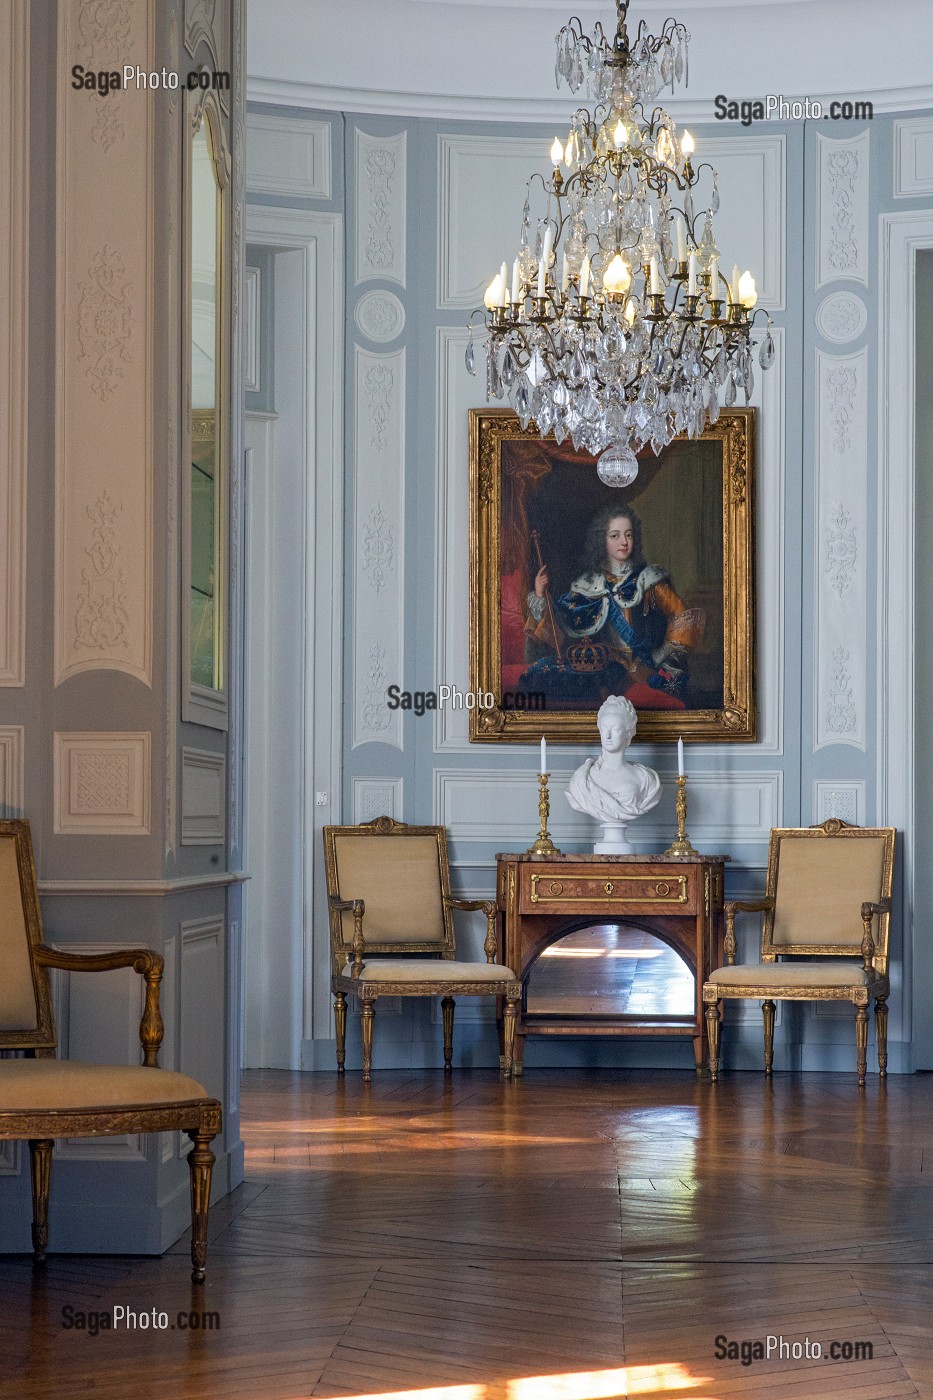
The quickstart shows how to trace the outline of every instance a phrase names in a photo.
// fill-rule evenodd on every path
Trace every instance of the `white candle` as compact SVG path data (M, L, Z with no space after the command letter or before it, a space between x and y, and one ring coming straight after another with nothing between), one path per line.
M542 736L540 743L540 772L544 775L547 771L546 742L545 737Z
M589 255L587 254L584 259L582 264L580 276L579 291L581 297L587 297L589 292L590 267L591 267Z
M698 294L697 283L697 256L695 251L691 250L689 257L688 280L688 295L694 296Z
M682 777L685 775L684 764L684 749L682 736L678 740L678 776Z
M546 268L549 267L551 254L553 247L553 227L548 222L545 231L542 255Z
M566 252L563 256L561 287L562 292L566 293L569 279L569 270Z
M516 258L513 262L512 271L511 294L511 300L513 304L517 303L519 299L519 284L520 286L519 260Z
M677 254L679 263L683 263L687 261L686 243L686 234L683 220L678 217L676 223Z
M539 298L545 296L546 292L546 266L545 259L542 257L539 262L536 293Z
M710 260L709 270L710 274L710 286L709 295L711 300L720 300L720 296L718 286L718 277L719 261L718 256L714 255Z
M741 276L738 265L733 265L730 294L730 298L734 303L738 304L740 297L740 292L739 287Z
M652 296L661 294L661 288L657 255L652 255L650 262L650 293Z

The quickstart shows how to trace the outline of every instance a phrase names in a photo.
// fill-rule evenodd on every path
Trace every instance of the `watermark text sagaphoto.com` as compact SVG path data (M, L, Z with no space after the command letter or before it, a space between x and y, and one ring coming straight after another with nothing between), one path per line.
M116 91L133 90L139 91L176 90L182 86L191 91L230 91L230 74L229 70L211 71L204 69L193 70L184 75L164 67L158 70L145 70L134 64L124 64L121 70L91 70L78 63L71 67L71 87L75 90L92 91L103 98Z
M717 1359L737 1361L746 1368L759 1361L801 1361L805 1360L858 1361L873 1359L873 1343L868 1340L834 1340L823 1343L805 1337L801 1339L789 1339L781 1335L769 1335L764 1338L736 1340L720 1333L714 1340L714 1354Z
M824 120L841 121L873 119L873 104L870 100L834 99L824 107L822 102L814 98L788 99L782 94L768 94L762 99L733 100L722 93L714 98L714 115L717 120L740 122L745 128L757 121Z
M403 689L398 685L390 685L386 692L386 701L388 709L411 711L419 717L430 711L442 709L490 710L496 705L493 693L479 689L464 692L455 685L441 685L435 690L418 690L413 692ZM532 711L542 711L546 709L546 696L545 692L515 691L505 691L502 696L500 706L502 710Z
M105 1331L131 1330L150 1331L216 1331L221 1329L220 1313L216 1311L202 1311L180 1310L173 1315L157 1308L135 1310L119 1303L108 1309L85 1311L66 1305L62 1307L61 1329L80 1331L93 1338Z

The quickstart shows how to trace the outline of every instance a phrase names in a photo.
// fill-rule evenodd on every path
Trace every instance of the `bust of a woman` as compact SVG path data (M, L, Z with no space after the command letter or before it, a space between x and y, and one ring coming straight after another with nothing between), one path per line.
M605 854L632 854L634 849L624 836L628 823L654 807L660 799L660 780L655 772L643 765L629 762L625 755L637 728L637 716L633 705L624 697L610 696L599 709L597 720L601 741L601 755L595 759L587 759L573 774L565 796L573 809L596 818L604 827L603 839L594 846L594 852Z

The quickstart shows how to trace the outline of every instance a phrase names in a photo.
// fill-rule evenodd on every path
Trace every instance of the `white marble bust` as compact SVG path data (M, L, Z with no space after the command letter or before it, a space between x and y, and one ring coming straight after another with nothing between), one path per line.
M600 708L597 718L602 750L598 759L588 759L574 772L565 795L572 808L595 819L603 825L603 840L595 844L594 852L604 854L632 854L634 850L625 835L627 824L654 807L660 799L660 782L657 773L643 765L629 762L625 756L637 728L637 714L631 703L623 697L610 696Z

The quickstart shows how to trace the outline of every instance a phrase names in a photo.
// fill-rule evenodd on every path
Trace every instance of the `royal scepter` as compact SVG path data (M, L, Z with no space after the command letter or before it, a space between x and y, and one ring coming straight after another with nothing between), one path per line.
M549 586L546 586L544 596L549 620L554 641L555 651L558 661L562 662L562 652L551 599L550 595ZM538 573L544 566L537 529L532 529L531 536L537 557L538 567Z

